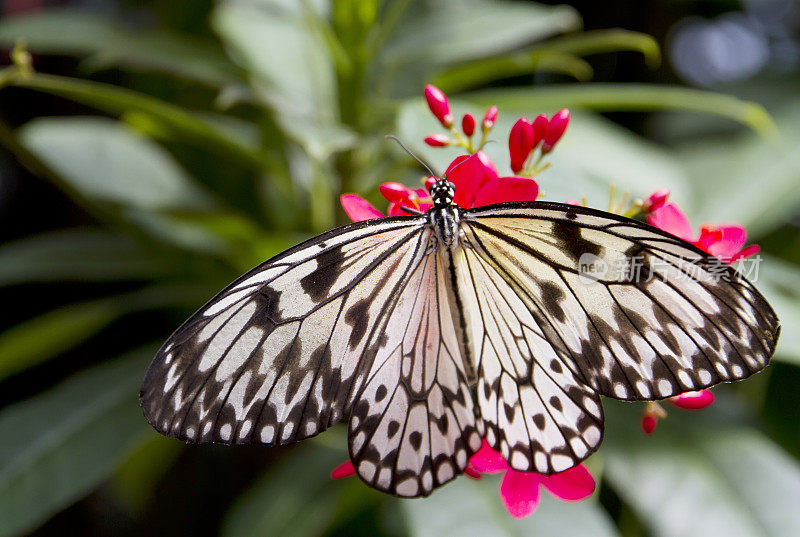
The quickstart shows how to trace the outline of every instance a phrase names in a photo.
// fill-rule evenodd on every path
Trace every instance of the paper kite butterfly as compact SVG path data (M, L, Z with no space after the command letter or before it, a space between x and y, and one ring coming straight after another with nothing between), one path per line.
M517 470L549 474L569 469L597 450L603 436L604 418L600 395L628 401L654 400L747 377L765 367L774 351L780 329L777 317L762 295L734 269L679 238L638 221L583 207L547 202L514 202L463 210L453 203L454 185L441 178L431 188L433 207L427 212L365 221L339 227L281 253L237 279L190 318L162 346L146 374L140 398L146 418L158 432L190 442L286 444L314 436L346 418L350 456L361 479L374 488L404 497L424 496L461 473L484 438ZM601 268L587 275L581 264L587 255ZM616 270L618 266L632 267L638 259L637 270Z

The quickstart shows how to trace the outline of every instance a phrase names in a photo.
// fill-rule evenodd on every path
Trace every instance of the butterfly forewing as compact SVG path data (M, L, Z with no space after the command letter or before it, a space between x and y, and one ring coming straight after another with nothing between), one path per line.
M146 375L140 397L145 416L159 432L189 441L281 444L315 435L346 415L369 368L364 349L383 318L384 311L404 287L409 275L421 260L428 234L423 219L409 217L349 225L312 239L260 265L226 288L179 328L160 350Z
M550 342L566 349L588 385L601 394L625 400L651 400L746 377L763 368L774 351L779 329L776 315L754 287L729 266L680 239L644 224L585 208L549 203L518 203L473 210L464 218L480 250L488 254L529 301L532 309L541 312L557 335ZM587 256L604 270L586 273L580 262Z

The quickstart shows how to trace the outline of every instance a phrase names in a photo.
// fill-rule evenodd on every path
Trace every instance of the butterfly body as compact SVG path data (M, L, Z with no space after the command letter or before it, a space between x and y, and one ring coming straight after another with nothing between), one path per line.
M285 444L313 436L340 420L347 419L349 451L358 475L370 486L402 497L424 496L461 473L484 439L516 469L550 474L568 469L593 453L602 441L604 421L600 395L625 400L651 400L746 377L764 368L773 353L780 328L776 315L754 287L730 267L685 242L643 223L587 208L548 202L516 202L465 210L454 205L452 184L439 180L430 188L434 206L426 213L361 222L332 230L275 256L233 282L180 327L161 348L146 375L140 398L146 418L159 432L193 442ZM583 259L587 256L608 270L584 274ZM638 257L644 262L639 273L627 271Z

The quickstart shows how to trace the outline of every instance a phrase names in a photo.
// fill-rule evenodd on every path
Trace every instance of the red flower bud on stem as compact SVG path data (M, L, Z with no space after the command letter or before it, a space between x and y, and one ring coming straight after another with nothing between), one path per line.
M641 425L644 433L649 436L653 433L657 425L658 420L654 415L650 415L643 416Z
M490 106L485 113L482 122L482 129L484 133L492 128L496 122L498 115L498 108L495 106Z
M533 141L533 148L535 149L544 138L547 132L549 122L547 116L544 114L540 114L534 119L533 124L533 132L534 136Z
M542 148L542 153L545 154L549 153L557 142L561 139L569 123L570 117L569 109L562 109L555 114L549 122L546 133L544 137L544 142Z
M450 139L446 135L442 134L433 134L425 137L424 142L428 145L432 147L442 147L450 145Z
M467 137L471 137L474 133L476 125L476 120L471 114L467 113L462 117L462 129L464 133Z
M511 168L515 174L521 171L527 158L534 146L534 132L533 125L524 117L518 120L511 129L508 142L511 165Z
M438 88L430 84L425 86L424 92L426 100L431 111L444 127L448 129L452 127L454 120L446 95Z

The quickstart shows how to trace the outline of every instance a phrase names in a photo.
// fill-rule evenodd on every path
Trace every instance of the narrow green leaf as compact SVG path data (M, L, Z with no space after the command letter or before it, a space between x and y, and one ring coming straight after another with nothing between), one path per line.
M568 535L572 537L613 537L618 535L609 518L596 502L590 499L577 503L563 503L552 498L545 490L541 489L541 502L533 516L520 520L514 520L505 510L498 492L498 476L486 476L478 482L461 476L424 500L404 501L402 505L406 513L412 537L439 537L443 535L455 535L469 537L501 537L553 536Z
M600 111L635 111L680 110L715 114L738 122L748 126L763 136L774 137L776 130L773 120L763 107L757 103L744 101L732 96L712 92L679 87L642 84L592 83L576 85L553 85L538 89L505 89L487 90L465 94L461 98L483 105L496 105L502 108L537 110L553 110L566 107L574 107Z
M111 300L101 300L71 305L46 313L38 317L17 324L5 332L0 333L0 381L12 374L46 360L84 341L114 321L122 312Z
M0 43L6 47L12 46L20 39L24 39L27 47L35 53L48 54L90 55L89 64L95 67L118 66L127 69L153 71L186 78L216 86L240 82L240 77L236 68L225 56L220 46L210 41L164 31L138 28L134 31L117 21L93 11L65 8L52 8L39 13L0 20Z
M553 71L560 67L559 72L572 75L579 80L585 80L591 77L591 69L586 63L576 64L570 69L560 64L566 61L567 66L576 62L577 56L628 50L642 52L649 67L656 68L660 62L660 52L657 42L651 37L645 34L623 30L599 30L571 35L556 37L522 51L488 59L469 62L447 69L435 77L433 83L447 93L477 86L502 78L522 75L545 70Z
M774 537L794 535L800 523L800 468L783 450L759 432L738 422L736 417L737 411L720 396L718 403L699 414L671 410L669 418L660 422L657 431L650 437L644 436L638 428L640 409L632 405L615 404L608 421L609 429L603 449L607 477L616 491L637 513L656 537L684 537L689 533L713 537Z
M80 118L38 118L25 125L20 131L20 140L26 147L86 197L101 202L149 211L180 208L189 209L207 209L212 205L209 197L202 192L164 149L150 141L137 135L119 123L109 119L84 117Z
M0 286L31 282L58 281L117 281L150 278L165 274L169 269L166 261L147 251L128 237L100 229L86 228L75 228L48 232L7 243L0 247Z
M388 61L406 64L419 61L440 64L490 56L506 52L560 33L578 29L581 23L580 17L576 10L567 6L548 6L532 3L521 3L504 1L465 0L450 2L432 3L430 10L410 10L407 19L401 24L388 44L386 54Z
M57 512L89 492L111 473L126 455L152 432L143 418L137 400L138 391L146 367L155 349L147 348L66 379L62 384L29 400L5 408L0 414L0 536L5 537L28 532Z

